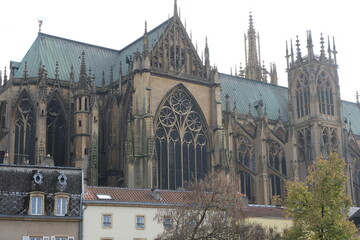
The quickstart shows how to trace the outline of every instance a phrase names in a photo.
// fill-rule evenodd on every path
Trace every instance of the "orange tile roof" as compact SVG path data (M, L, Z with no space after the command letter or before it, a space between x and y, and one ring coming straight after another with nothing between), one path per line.
M189 196L191 195L191 191L179 190L156 190L156 195L149 189L122 188L110 187L105 187L87 186L83 195L83 199L85 204L89 203L104 204L110 203L136 205L159 206L176 206L189 204ZM248 217L285 218L284 209L285 208L268 205L254 205L246 205L244 211ZM112 199L101 199L96 195L109 195ZM245 196L242 193L241 196Z
M129 203L136 204L134 203L143 204L164 204L177 205L186 204L186 198L192 193L188 191L164 190L156 190L157 194L156 195L149 189L118 188L114 187L101 187L87 186L84 193L83 197L84 201L101 201L105 203L108 202L118 202ZM96 195L109 195L112 199L101 199Z

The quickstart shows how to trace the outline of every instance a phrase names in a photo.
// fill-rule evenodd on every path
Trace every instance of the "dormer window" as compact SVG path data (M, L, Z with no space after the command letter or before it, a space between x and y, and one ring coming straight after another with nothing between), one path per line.
M68 211L68 207L69 197L67 194L62 193L58 193L56 194L55 195L55 215L58 216L63 216L67 215Z
M44 213L44 193L40 192L32 192L34 193L30 193L30 199L29 214L32 215L43 215Z

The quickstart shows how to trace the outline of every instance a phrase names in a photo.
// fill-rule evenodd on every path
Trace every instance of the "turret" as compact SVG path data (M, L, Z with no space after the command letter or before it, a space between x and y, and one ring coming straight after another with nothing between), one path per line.
M87 180L89 176L89 164L90 132L90 99L91 87L90 82L91 80L86 71L85 51L82 52L79 80L74 89L73 90L73 94L74 108L73 112L74 116L74 128L73 143L74 147L75 167L83 168L84 172L85 178Z

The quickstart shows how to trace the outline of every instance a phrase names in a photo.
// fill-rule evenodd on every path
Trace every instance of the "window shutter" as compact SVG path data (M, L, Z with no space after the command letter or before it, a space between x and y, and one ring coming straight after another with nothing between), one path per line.
M29 236L22 236L22 240L30 240Z

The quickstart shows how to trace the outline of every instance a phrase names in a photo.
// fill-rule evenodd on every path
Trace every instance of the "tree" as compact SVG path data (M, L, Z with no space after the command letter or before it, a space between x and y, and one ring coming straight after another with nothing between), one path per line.
M352 222L348 221L348 214L351 201L350 197L345 192L346 176L344 172L345 166L345 161L339 158L336 153L329 154L329 159L325 159L318 157L308 170L308 175L305 182L289 182L287 185L287 198L285 204L286 213L293 218L293 226L285 232L284 239L295 239L337 240L357 239L355 236L356 230L355 226Z
M181 206L169 209L159 210L155 218L160 222L166 223L164 232L158 236L159 239L168 240L224 239L280 239L278 238L271 238L265 236L279 236L275 231L266 229L259 225L245 222L244 207L246 203L244 196L241 195L234 184L229 183L228 177L222 170L208 175L207 177L194 183L189 183L188 188L188 194L186 194L185 203Z

